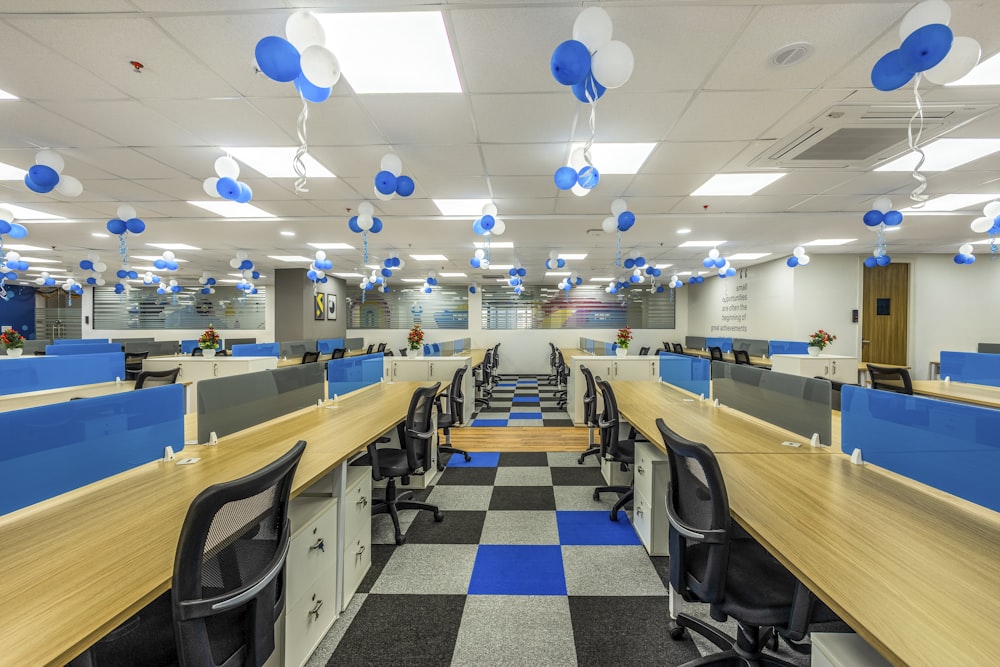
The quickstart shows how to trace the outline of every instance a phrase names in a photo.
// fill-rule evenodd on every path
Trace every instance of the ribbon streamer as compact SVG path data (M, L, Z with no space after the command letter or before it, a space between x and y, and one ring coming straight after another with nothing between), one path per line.
M297 136L300 144L293 159L293 168L298 178L294 181L294 189L296 193L305 193L309 191L307 187L307 173L306 166L303 159L308 150L307 133L308 105L304 97L302 97L303 105L302 111L298 117L297 124Z
M622 267L621 252L621 231L619 230L617 231L616 252L616 258L615 263L617 267Z
M119 252L122 258L123 266L127 269L129 265L128 248L126 237L127 235L127 231L119 236Z
M363 260L366 265L369 261L368 233L366 229L362 232L363 240Z
M924 119L922 98L919 91L919 85L922 77L921 73L917 73L914 80L914 93L916 109L908 124L908 147L919 155L918 163L913 168L912 175L919 185L911 192L910 197L915 203L912 208L921 208L929 198L927 195L923 194L927 187L927 178L919 172L926 159L926 155L919 145L924 127ZM919 126L914 136L914 123L919 120Z

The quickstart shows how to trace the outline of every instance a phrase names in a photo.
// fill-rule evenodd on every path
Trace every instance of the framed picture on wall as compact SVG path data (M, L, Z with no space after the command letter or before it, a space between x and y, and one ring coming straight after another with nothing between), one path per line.
M325 297L327 295L321 292L314 295L314 320L324 320L326 316Z
M327 302L327 320L337 320L337 295L333 294L326 294Z

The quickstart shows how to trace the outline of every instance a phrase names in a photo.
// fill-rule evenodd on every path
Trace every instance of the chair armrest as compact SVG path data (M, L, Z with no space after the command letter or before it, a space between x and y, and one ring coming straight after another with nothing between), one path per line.
M722 544L726 535L724 530L718 529L698 532L692 529L675 514L668 501L666 505L666 510L670 527L684 538L696 541L700 543L715 544Z
M424 440L429 439L434 435L434 431L422 432L418 432L412 429L406 429L406 433L407 437Z
M377 443L370 443L367 448L368 455L370 459L372 470L373 480L378 481L383 478L380 472Z

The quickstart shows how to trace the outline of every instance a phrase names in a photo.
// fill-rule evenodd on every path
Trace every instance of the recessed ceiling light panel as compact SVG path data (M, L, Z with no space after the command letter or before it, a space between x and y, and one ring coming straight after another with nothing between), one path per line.
M946 171L1000 151L1000 138L943 138L932 142L922 147L926 159L920 169L921 172L937 172ZM878 167L873 171L882 172L912 172L918 163L920 156L914 152L910 152L898 158Z
M735 173L717 174L693 192L691 196L749 196L780 179L786 174L782 172L767 172L765 173Z

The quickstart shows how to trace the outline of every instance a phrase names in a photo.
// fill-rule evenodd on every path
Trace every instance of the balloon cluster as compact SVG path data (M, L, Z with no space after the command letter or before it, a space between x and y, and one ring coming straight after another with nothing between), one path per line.
M0 276L2 276L7 280L12 281L18 278L16 271L27 271L30 267L29 263L21 260L20 254L16 251L10 251L5 253L0 247Z
M161 257L155 260L153 264L156 269L162 270L175 271L179 269L179 264L176 258L175 253L169 250L162 251Z
M798 246L793 249L793 255L786 260L787 267L794 268L800 266L805 266L809 264L811 260L809 256L806 253L805 248L801 246Z
M668 284L671 289L676 289L684 286L685 284L684 280L680 276L675 274L671 276L671 278ZM693 284L701 281L695 279L700 277L700 276L697 276L690 278L689 282Z
M307 278L313 282L314 290L319 283L327 283L328 279L325 273L328 270L332 270L333 266L333 262L327 258L326 252L322 250L317 250L314 256L314 260L311 262L306 274Z
M379 274L377 270L373 269L370 275L363 278L359 286L362 290L362 295L364 298L364 292L374 290L378 291L381 293L389 292L390 288L385 277ZM424 286L426 292L426 283Z
M171 279L168 284L159 283L157 290L157 294L163 295L168 293L175 294L182 292L183 288L181 287L176 279Z
M955 37L948 26L951 16L951 9L945 0L926 0L911 9L903 19L899 27L900 47L887 53L876 62L871 73L871 80L875 88L882 91L891 91L903 87L919 74L935 84L949 84L965 76L978 64L981 54L981 47L975 39L963 36Z
M1000 201L995 201L987 204L983 210L984 215L972 221L971 226L972 231L979 233L987 233L990 238L991 253L996 254L1000 249L1000 243L998 243L998 237L1000 237Z
M975 263L976 259L974 255L974 250L971 244L966 243L960 246L958 253L953 258L955 263L962 265Z
M249 258L249 254L245 251L237 251L234 256L229 262L229 266L240 271L249 271L253 272L254 264Z
M49 286L47 287L55 286L56 282L54 278L46 271L42 271L39 277L34 280L35 284L39 286Z
M545 267L548 271L565 268L567 262L563 259L559 258L559 253L556 249L549 252L549 256L545 263Z
M212 276L210 272L206 271L199 277L199 282L202 286L201 291L200 289L201 294L208 295L215 293L214 285L217 285L217 280Z
M57 152L50 150L42 150L36 153L35 163L28 171L24 178L24 182L28 189L39 194L50 193L54 188L57 193L70 197L77 197L83 192L83 185L78 179L62 173L65 164L63 158Z
M506 228L505 222L497 216L498 210L494 203L486 203L482 209L482 215L473 222L473 230L477 235L488 236L500 236L505 232Z
M155 285L159 285L161 281L160 277L155 275L151 272L147 271L142 276L142 280L144 285L148 286Z
M568 292L575 287L579 287L583 282L582 278L576 271L572 271L569 276L563 278L557 285L558 289ZM519 284L514 290L517 291L518 287L523 287Z
M474 255L470 260L470 265L474 268L488 269L490 265L489 259L486 256L486 250L479 248L475 250Z
M93 273L84 280L87 284L92 285L103 286L105 283L102 273L107 270L107 265L100 260L100 256L96 253L89 253L86 259L79 261L79 267L83 270L92 272Z
M293 82L303 99L313 102L323 102L330 96L333 86L339 81L341 74L340 65L335 55L325 46L326 36L323 27L313 14L307 11L297 11L287 19L285 27L286 39L276 36L268 36L261 39L254 48L258 69L273 80L280 82Z
M427 275L424 285L422 287L422 291L427 294L431 293L433 287L438 286L438 283L436 271L430 270Z
M716 248L712 248L709 252L707 257L702 261L703 267L710 269L714 268L718 270L719 277L724 278L736 276L736 270L731 265L729 261L724 258Z
M479 288L478 284L474 282L469 286L468 290L470 294L476 294Z
M408 197L413 194L415 187L414 180L410 177L402 174L402 163L400 158L391 152L382 157L380 165L381 170L376 175L374 179L374 191L377 198L384 201L391 200L396 193L402 197Z
M214 166L217 176L207 178L203 183L203 188L207 195L218 198L222 198L240 203L248 203L252 198L253 194L252 190L247 184L237 180L240 173L240 167L236 160L229 156L222 156L216 159Z
M623 199L619 198L612 201L611 208L611 216L605 218L602 224L602 228L606 233L625 232L632 228L636 222L636 218L635 214L627 210L627 202Z
M526 277L527 271L517 260L514 264L508 271L508 276L507 285L514 288L514 293L519 296L524 292L524 285L523 278Z
M110 233L121 236L129 232L135 234L140 234L146 229L146 225L144 221L137 217L137 213L134 207L123 204L117 208L117 218L110 219L106 226Z
M370 202L364 201L358 205L358 215L353 216L349 219L348 224L349 229L355 233L361 233L363 237L363 259L366 264L368 261L368 232L375 234L380 233L383 228L382 220L374 216L374 207Z
M72 306L72 295L83 296L83 288L73 277L67 277L61 286L62 290L68 293L69 297L68 304Z
M894 209L890 198L882 196L875 199L873 203L873 208L866 213L863 218L865 225L877 232L876 246L873 252L873 256L865 259L864 266L868 268L873 268L877 266L888 266L891 262L891 258L887 253L887 244L884 234L887 227L894 227L900 225L903 219L902 213Z
M7 235L13 239L18 239L25 238L28 234L27 230L24 226L14 222L15 217L9 209L4 208L0 208L0 245L2 245L3 239L3 235Z

